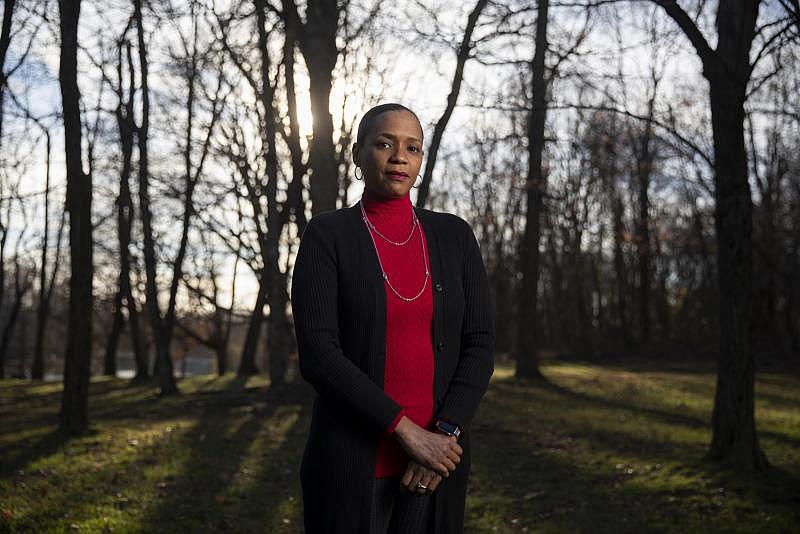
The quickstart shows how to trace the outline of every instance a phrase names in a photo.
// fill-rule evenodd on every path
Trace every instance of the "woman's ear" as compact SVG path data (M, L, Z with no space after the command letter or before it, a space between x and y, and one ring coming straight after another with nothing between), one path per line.
M353 163L358 167L360 166L359 159L360 148L358 144L359 143L353 143L352 148L352 155Z

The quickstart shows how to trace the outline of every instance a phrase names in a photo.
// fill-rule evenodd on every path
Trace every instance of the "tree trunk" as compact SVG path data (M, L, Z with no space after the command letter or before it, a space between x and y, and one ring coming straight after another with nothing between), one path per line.
M11 29L16 0L4 0L4 4L2 26L0 33L0 144L2 139L4 120L4 99L7 82L5 71L5 62L11 39L12 34Z
M47 261L49 230L49 210L51 139L49 131L45 131L46 141L45 181L44 202L44 228L42 242L42 250L39 285L39 305L37 311L37 318L34 353L31 372L31 378L35 380L42 380L44 375L44 338L49 309L49 291L47 285ZM58 255L61 250L57 250L55 264L58 265ZM60 245L60 233L58 240ZM58 231L61 232L61 226Z
M286 307L288 299L285 278L281 276L274 276L269 297L270 313L268 327L268 350L270 366L269 370L271 386L280 386L285 383L288 360L288 336L286 312Z
M141 0L134 0L134 16L137 28L138 48L141 76L142 122L138 129L139 165L139 198L144 240L144 252L146 279L146 298L156 356L156 370L160 379L160 394L166 395L178 392L173 370L173 364L169 351L169 344L157 299L158 291L156 281L156 264L155 249L151 219L152 215L150 208L148 154L149 112L148 63L142 17Z
M651 279L650 265L651 261L649 204L649 188L654 156L652 148L652 125L649 121L645 124L636 153L636 172L638 192L638 208L636 249L637 247L637 263L639 278L640 341L645 347L650 343L651 335L650 307ZM648 104L648 119L652 120L654 109L655 91Z
M338 186L338 172L333 141L333 121L329 107L333 73L338 57L336 41L340 12L337 0L308 0L306 8L306 22L304 26L301 41L301 49L308 69L311 110L313 118L313 137L310 149L310 158L311 175L310 180L312 215L335 209Z
M285 36L282 61L285 83L286 101L289 124L289 130L286 141L289 150L292 168L292 179L287 189L286 209L282 211L284 224L288 223L288 217L290 213L294 216L297 227L298 235L302 235L306 224L305 205L302 194L303 188L302 179L306 172L306 166L303 162L303 153L301 149L294 76L295 58L295 45L297 41L297 21L293 17L285 16ZM282 0L284 13L289 13L291 0Z
M133 382L146 380L149 376L149 358L145 349L139 322L139 312L132 291L131 277L132 273L129 247L135 210L130 189L130 176L132 169L132 156L135 138L134 106L135 84L136 78L130 43L125 41L125 58L128 70L128 87L126 100L121 96L115 113L120 137L120 144L122 152L122 168L120 172L119 192L117 203L117 226L120 254L119 294L124 301L130 325L130 332L136 368ZM119 42L117 74L121 94L123 81L122 70L123 57L122 50L123 43Z
M624 205L620 194L615 185L615 190L613 194L613 226L614 254L613 258L616 286L616 296L619 321L619 335L623 340L625 349L630 351L632 344L629 329L626 296L626 275L624 254L623 250L624 230L624 224L623 220L624 212Z
M755 358L752 349L752 200L748 179L748 170L744 139L744 107L748 82L752 74L750 56L761 0L743 0L718 3L716 22L718 37L716 50L712 49L687 13L673 0L655 0L679 25L695 48L703 64L703 73L709 83L714 144L715 220L717 251L720 333L720 349L715 401L712 417L712 439L706 458L749 470L761 469L769 465L759 446L754 419Z
M4 363L6 359L6 354L14 332L18 317L22 307L23 299L28 290L29 286L28 273L23 273L17 255L14 260L15 271L14 272L14 298L7 318L2 330L2 335L0 335L0 378L5 377ZM20 376L24 376L24 362L20 367Z
M713 435L708 458L729 462L738 467L757 469L766 467L767 461L758 444L754 415L755 356L752 349L752 219L752 202L749 188L743 130L745 83L734 85L729 79L711 83L711 102L715 152L719 156L715 158L715 225L717 237L717 255L720 325L720 354L712 422Z
M262 270L259 281L259 287L253 311L250 317L244 345L241 354L240 363L237 375L246 376L258 373L259 371L255 363L255 353L259 338L264 317L263 309L266 302L268 280L265 266Z
M265 149L263 153L267 178L265 189L267 233L260 240L264 265L262 272L261 287L266 288L270 311L267 340L269 359L269 370L272 386L281 386L285 381L286 363L289 359L285 340L286 310L286 280L280 269L279 258L280 237L285 219L280 212L277 199L278 183L278 160L276 144L276 134L275 97L269 74L270 61L264 0L255 0L260 56L261 54L261 88L260 95L264 116L264 124L262 129ZM287 61L286 57L291 36L287 36L284 46L284 65ZM260 205L256 197L254 208L257 217L260 211ZM243 365L240 373L247 370ZM260 332L260 324L255 329ZM332 136L326 138L332 142Z
M533 95L527 124L529 170L526 186L526 204L525 227L520 256L522 277L518 297L519 314L518 337L516 360L516 376L523 378L537 378L541 376L538 366L539 357L538 322L537 307L538 299L540 222L543 203L542 199L547 186L542 164L544 145L544 131L546 115L546 100L545 57L547 46L547 32L549 0L539 0L536 28L535 52L531 64Z
M66 208L69 212L71 273L69 285L70 291L69 313L60 423L60 429L69 434L83 433L88 427L88 394L91 358L92 324L92 280L93 274L92 251L92 226L91 222L92 192L91 177L82 171L80 97L77 79L78 24L80 11L80 0L59 0L61 47L59 74L64 122L67 187Z
M129 281L127 287L127 293L125 301L128 312L128 320L130 324L130 333L136 367L134 381L143 381L148 379L150 375L149 370L149 357L143 336L139 320L140 312L137 307L135 299L133 295Z
M115 292L114 303L114 309L111 329L108 337L104 359L104 375L112 377L115 377L117 372L117 351L119 338L124 326L124 319L122 311L123 305L123 299L120 288Z

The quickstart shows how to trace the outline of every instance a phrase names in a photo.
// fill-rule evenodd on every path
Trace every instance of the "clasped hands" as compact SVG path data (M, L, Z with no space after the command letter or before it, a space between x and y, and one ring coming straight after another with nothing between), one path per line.
M401 486L411 492L421 494L430 494L436 489L443 479L456 469L463 451L456 438L437 431L433 432L429 431L404 416L394 429L395 436L403 448L410 457L406 470L401 480Z

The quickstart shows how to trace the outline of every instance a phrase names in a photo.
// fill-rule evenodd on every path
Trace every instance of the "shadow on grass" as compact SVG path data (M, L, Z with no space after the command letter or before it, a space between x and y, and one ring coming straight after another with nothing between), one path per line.
M12 442L7 445L0 447L0 477L4 478L12 476L40 458L52 455L59 451L71 439L57 429L58 419L52 416L37 418L39 422L48 426L50 430L33 438L26 439L24 443Z
M5 477L15 473L41 458L45 458L58 452L71 441L96 434L95 421L116 420L121 416L135 417L140 416L149 408L151 412L157 411L161 401L158 397L150 394L157 383L152 379L145 382L136 382L119 379L91 381L89 405L90 427L82 436L67 436L58 430L62 391L60 387L53 391L31 395L31 388L37 388L39 384L28 382L24 385L13 385L11 399L0 410L0 418L4 419L2 442L7 444L0 446L0 476ZM21 439L16 436L23 431L32 435ZM129 410L117 410L121 406L127 406Z
M200 391L161 398L136 388L127 389L128 394L115 395L105 387L101 393L115 398L91 398L93 422L104 428L105 437L79 444L69 455L78 454L79 464L59 464L45 470L40 476L53 477L48 484L43 484L47 505L28 514L17 516L14 524L20 529L32 531L53 531L63 527L67 513L73 521L95 520L98 508L112 506L121 510L138 530L151 532L200 531L279 531L265 526L271 524L289 532L297 532L300 499L298 470L312 391L301 384L291 384L283 388L245 387L246 378L233 378L217 391L211 390L215 378L200 385ZM67 448L69 440L53 430L26 440L13 440L1 456L3 473L15 473L10 483L26 481L39 485L37 473L15 474L23 467L40 458L48 458ZM152 436L135 445L128 444L128 454L105 441L108 433L125 432L128 427L143 430ZM164 427L163 420L189 419L189 427L177 432ZM31 431L26 419L20 418L19 424ZM60 484L62 476L74 479Z
M492 523L481 523L483 515L491 517L494 511L516 522L504 525L510 531L520 531L523 525L535 529L582 532L611 531L626 532L676 530L671 523L678 517L685 526L698 526L705 513L719 524L724 524L724 518L715 516L720 497L712 492L719 488L726 488L755 509L779 510L785 515L800 502L800 477L781 467L771 467L764 471L750 474L732 472L701 459L705 448L659 437L651 439L630 429L615 433L612 422L608 428L586 427L584 417L571 421L571 414L623 409L646 418L693 430L707 426L699 418L610 399L568 389L547 379L529 380L506 378L493 381L477 418L473 478L470 490L470 531L485 531ZM690 487L685 495L675 493L676 480L692 480L702 480L702 487ZM637 463L636 469L611 465L608 458L621 458ZM793 447L797 440L775 432L777 439ZM663 474L659 471L670 463L670 472Z
M533 381L510 378L504 379L507 383L529 384L585 404L595 408L599 406L605 408L630 411L647 419L673 425L678 425L693 429L710 428L710 412L707 420L695 416L647 406L638 406L629 402L614 400L597 395L593 395L572 390L545 378ZM791 436L769 430L758 429L758 435L779 441L793 447L800 449L800 440ZM679 386L681 390L688 391L695 395L713 399L714 391L713 387L700 384L683 382ZM770 395L758 392L756 396L756 403L769 399ZM796 404L800 408L800 402L792 402Z
M188 452L179 472L156 498L156 504L145 511L140 523L142 530L150 532L167 532L179 527L188 531L275 531L267 526L271 524L286 524L279 518L281 507L290 496L299 504L299 478L296 471L303 445L297 441L304 433L305 420L300 416L310 394L302 384L290 384L278 390L257 388L260 402L253 403L251 399L244 416L231 413L231 409L248 403L242 396L244 379L237 378L222 392L204 394L208 401L193 428L183 435L181 449ZM280 426L280 413L291 416L294 412L298 416L288 427L273 434L272 429ZM242 465L255 454L259 469L246 468ZM296 522L296 513L289 507L287 521Z

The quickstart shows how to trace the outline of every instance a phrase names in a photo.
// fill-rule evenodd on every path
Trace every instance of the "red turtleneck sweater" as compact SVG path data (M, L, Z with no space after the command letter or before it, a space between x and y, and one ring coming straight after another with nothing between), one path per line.
M431 288L432 284L430 277L422 293L415 301L401 301L384 280L386 295L386 352L384 378L384 392L403 408L398 416L379 440L376 457L376 477L403 476L409 458L391 434L403 415L424 428L432 430L434 365L432 335L433 302ZM391 284L403 297L410 298L418 294L425 280L425 262L428 257L427 245L422 227L418 225L409 241L401 246L394 245L372 231L381 262ZM401 198L385 198L377 196L365 190L361 198L368 218L380 233L393 241L402 242L408 237L412 226L412 205L409 194Z

